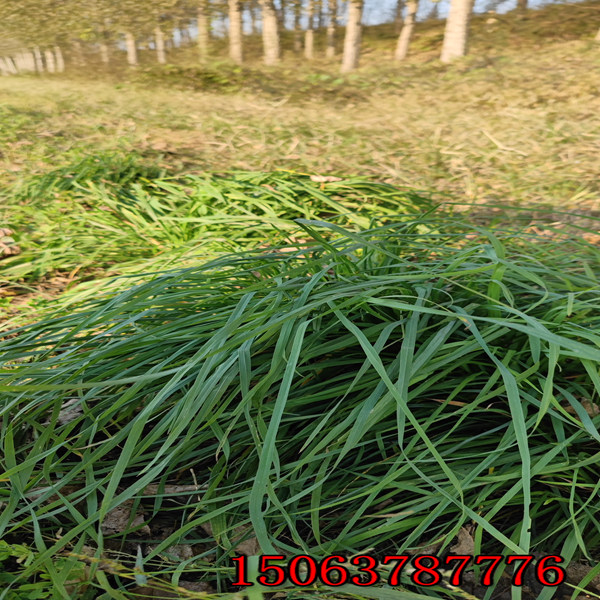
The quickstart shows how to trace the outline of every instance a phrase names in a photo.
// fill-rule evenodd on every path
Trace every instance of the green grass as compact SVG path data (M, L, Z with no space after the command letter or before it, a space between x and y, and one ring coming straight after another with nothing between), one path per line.
M333 181L305 174L289 172L238 172L214 174L166 176L164 170L138 156L115 153L87 157L73 164L29 179L11 189L7 206L7 218L21 253L3 258L0 284L9 299L53 283L60 289L86 280L89 293L107 284L95 281L108 275L146 273L174 264L182 266L223 253L263 246L290 236L297 227L291 220L296 218L317 219L326 218L335 223L355 229L370 227L373 220L434 206L431 199L407 189L403 190L364 178L350 177Z
M517 229L484 229L444 215L427 215L365 231L352 232L324 222L300 219L306 247L274 247L223 256L200 266L164 272L148 282L94 299L7 334L0 346L2 404L0 433L4 473L0 489L4 504L0 536L33 544L38 555L24 571L24 578L46 568L59 595L67 575L52 570L52 562L63 551L121 557L122 564L162 579L205 580L218 592L229 592L230 559L243 539L264 553L323 555L372 551L384 555L434 547L436 555L447 552L461 529L469 530L475 554L536 552L563 555L567 561L598 560L600 553L597 404L600 391L599 283L600 251L574 234L562 243ZM130 598L131 584L127 578L103 569L88 574L93 590L116 589ZM465 597L435 586L426 592L432 598ZM476 598L504 598L501 584L495 591L476 590ZM192 560L171 562L181 548L194 548ZM115 508L122 507L131 522L114 526ZM525 597L549 599L552 588ZM389 600L407 597L389 590ZM361 595L385 594L375 587Z

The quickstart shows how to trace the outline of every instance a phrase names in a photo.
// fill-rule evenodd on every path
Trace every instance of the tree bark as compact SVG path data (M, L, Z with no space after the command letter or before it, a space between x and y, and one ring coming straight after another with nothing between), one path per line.
M56 73L56 63L54 53L49 49L44 50L45 65L46 63L46 69L48 73Z
M13 62L15 66L17 73L22 71L22 61L21 54L20 52L16 52L13 56Z
M293 19L294 41L294 52L299 53L302 49L302 40L301 17L302 5L301 0L294 0L293 9Z
M349 0L348 7L348 20L347 20L341 71L343 74L351 71L358 67L360 53L361 37L361 27L363 4L363 0Z
M238 64L242 64L243 60L242 29L242 9L240 0L228 0L229 26L229 53L232 60Z
M5 57L5 64L10 74L14 74L14 75L18 74L18 69L12 57L8 56L9 57Z
M599 29L594 39L595 39L596 42L600 42L600 29Z
M315 4L316 26L317 31L323 27L323 1L321 0L315 0Z
M64 58L60 46L55 46L54 49L55 58L56 62L56 71L60 73L64 72L65 68Z
M209 52L210 36L210 21L207 0L199 0L197 15L198 39L198 51L201 62L208 57Z
M314 55L314 0L308 0L307 9L307 28L305 32L304 55L307 60L312 60Z
M328 0L328 20L326 36L326 58L332 58L335 56L335 37L337 22L337 0Z
M35 67L35 63L34 54L28 50L24 50L19 53L20 70L24 72L35 72L36 68Z
M418 7L418 0L407 0L407 15L400 34L398 40L394 58L398 61L404 60L407 55L414 28L415 20Z
M163 31L160 27L156 27L154 30L155 41L157 57L158 64L166 64L165 40Z
M260 5L262 13L262 33L264 57L265 64L270 66L278 63L280 59L280 50L279 23L277 14L273 0L260 0Z
M466 55L468 44L468 34L469 26L473 5L473 0L451 0L450 11L447 18L441 57L441 62L449 62L456 58Z
M138 64L137 46L135 36L129 31L125 33L125 37L127 56L127 61L130 67L136 67Z

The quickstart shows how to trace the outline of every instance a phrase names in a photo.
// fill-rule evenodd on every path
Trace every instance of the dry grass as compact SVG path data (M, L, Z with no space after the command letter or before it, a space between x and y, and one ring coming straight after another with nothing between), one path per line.
M1 78L0 83L0 171L7 171L4 182L14 181L18 175L47 169L83 154L114 148L140 151L174 169L193 171L232 169L269 170L279 168L325 173L361 174L412 187L451 193L458 201L556 205L590 209L599 205L598 158L600 150L600 53L587 34L597 26L588 17L597 7L590 5L553 6L525 17L479 17L474 24L472 56L449 67L436 61L442 23L422 24L415 41L415 55L400 67L388 61L393 43L385 29L367 36L364 68L342 81L336 74L337 65L321 63L309 68L291 69L289 62L277 70L252 71L254 79L264 81L263 90L229 93L180 89L170 84L161 86L121 81L66 79ZM492 40L511 42L512 46L490 45Z

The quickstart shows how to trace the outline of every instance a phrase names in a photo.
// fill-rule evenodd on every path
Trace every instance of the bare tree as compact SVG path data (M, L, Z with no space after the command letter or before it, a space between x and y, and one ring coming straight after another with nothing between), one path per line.
M209 53L210 35L210 21L208 0L199 0L197 8L198 48L198 53L201 61L204 61L207 57Z
M312 60L314 55L314 0L308 0L307 8L306 11L308 20L306 29L305 34L304 55L307 60Z
M134 67L138 65L137 46L135 37L132 32L128 31L125 34L125 38L127 57L127 61L130 67Z
M403 20L404 0L397 0L395 8L394 21L394 29L396 34L399 35L402 29L403 24Z
M18 70L13 59L9 56L5 56L1 62L0 60L0 67L4 75L14 75L18 74Z
M301 26L302 2L301 0L294 0L293 9L293 19L294 41L294 52L299 53L302 48L302 31Z
M232 60L240 65L243 61L242 30L242 9L240 0L228 0L229 12L229 53Z
M600 42L600 29L599 29L595 37L595 41L598 42Z
M467 52L468 32L470 19L474 0L451 0L450 11L447 18L441 57L442 62L449 62L456 58L464 56Z
M521 11L526 11L528 7L528 0L517 0L517 9Z
M328 4L327 6L328 12L328 20L326 36L326 58L333 58L335 55L335 37L337 22L337 0L327 0Z
M99 35L99 47L101 62L107 67L110 61L109 44L111 40L110 31L110 23L108 18L104 18L102 21L101 28Z
M13 74L7 58L0 56L0 74L3 76L9 76L9 75Z
M348 7L348 16L347 20L341 71L343 73L349 72L357 68L359 62L361 39L361 26L363 6L363 0L349 0Z
M277 14L273 0L260 0L260 4L262 15L262 32L264 55L264 61L266 65L273 65L279 62L280 54L279 24Z
M155 44L157 56L157 61L161 64L166 64L166 59L165 42L164 33L160 27L155 27L154 32Z
M418 7L418 0L407 0L407 14L402 27L398 40L394 58L398 61L404 60L407 55L414 28L415 20Z
M56 63L55 59L54 54L51 49L46 49L44 52L45 63L46 65L46 69L48 73L56 73Z
M33 50L36 68L36 69L38 73L42 73L44 71L44 67L42 55L39 47L35 46Z
M65 68L65 64L63 55L60 46L56 45L54 48L54 52L56 61L56 71L60 73L64 72Z

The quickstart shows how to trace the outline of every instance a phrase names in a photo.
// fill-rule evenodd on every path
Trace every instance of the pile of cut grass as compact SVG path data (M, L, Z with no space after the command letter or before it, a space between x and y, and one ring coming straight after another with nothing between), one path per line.
M132 598L133 586L148 579L207 581L217 592L231 592L232 557L239 549L251 554L404 553L434 548L438 556L448 552L459 532L467 533L474 554L560 554L569 562L584 559L595 565L600 560L599 483L600 249L577 238L560 242L519 231L489 230L433 214L355 233L329 223L301 220L306 247L275 247L223 256L197 267L164 272L148 282L93 300L7 334L0 344L1 442L2 456L0 537L31 543L37 556L20 574L27 579L43 569L63 598L70 570L52 568L65 551L121 560L138 575L131 581L113 568L88 572L88 591ZM398 590L365 587L359 595L390 600L412 597ZM433 585L426 593L431 598L465 597L464 592ZM502 582L478 593L485 599L506 597ZM549 600L556 588L533 589L523 597Z
M416 213L432 206L432 201L414 192L360 178L322 178L294 172L239 172L235 173L168 176L158 167L135 155L111 154L87 157L78 162L42 175L36 175L7 191L8 199L0 216L0 221L12 230L22 253L2 259L0 287L14 293L58 277L69 284L110 275L160 269L187 260L205 260L218 254L268 245L296 230L294 218L323 219L354 229L369 227L374 219L402 213Z

